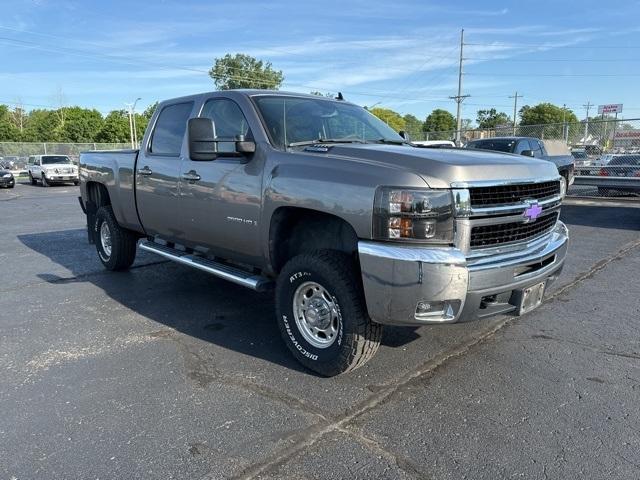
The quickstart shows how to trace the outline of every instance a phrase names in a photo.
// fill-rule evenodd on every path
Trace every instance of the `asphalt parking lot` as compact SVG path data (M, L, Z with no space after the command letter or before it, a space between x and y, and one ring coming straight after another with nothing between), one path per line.
M501 316L485 321L458 325L387 329L378 355L364 367L344 376L328 379L316 377L295 363L278 336L271 294L258 294L140 251L133 269L124 273L105 272L87 238L74 186L45 188L19 184L14 189L0 191L0 479L111 478L249 478L362 479L640 478L640 202L619 204L570 200L561 214L571 231L571 247L565 270L541 308L521 318Z

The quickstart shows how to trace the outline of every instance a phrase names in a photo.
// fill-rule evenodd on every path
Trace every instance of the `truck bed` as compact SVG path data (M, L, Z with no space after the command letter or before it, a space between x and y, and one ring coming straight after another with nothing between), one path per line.
M107 189L116 218L123 227L142 232L142 226L139 221L135 201L135 169L139 150L135 149L121 150L95 151L81 152L79 164L81 195L84 202L88 200L87 186L94 181L104 185Z

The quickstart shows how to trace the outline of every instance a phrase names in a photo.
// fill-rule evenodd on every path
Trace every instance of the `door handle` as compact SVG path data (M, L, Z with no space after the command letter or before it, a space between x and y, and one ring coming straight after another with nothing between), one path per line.
M147 166L143 167L145 168L139 169L137 171L138 175L147 176L151 175L153 173L151 169Z
M182 178L185 180L192 182L199 181L202 177L196 172L192 170L190 171L182 174Z

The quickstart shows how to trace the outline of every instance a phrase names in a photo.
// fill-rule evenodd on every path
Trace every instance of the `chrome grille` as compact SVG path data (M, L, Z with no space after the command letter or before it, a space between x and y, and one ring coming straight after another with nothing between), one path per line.
M558 210L542 216L534 221L526 223L520 222L498 223L471 227L470 244L470 248L480 248L501 245L529 240L544 234L552 230L558 220L559 214Z
M489 207L516 204L521 202L526 199L546 200L560 195L560 184L557 180L539 183L490 186L475 187L469 189L471 207Z

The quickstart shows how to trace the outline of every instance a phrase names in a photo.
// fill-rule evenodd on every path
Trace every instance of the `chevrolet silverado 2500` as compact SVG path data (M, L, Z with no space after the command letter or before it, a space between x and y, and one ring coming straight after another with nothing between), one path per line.
M284 342L302 365L329 377L361 366L374 355L380 342L382 325L422 325L460 322L505 313L522 314L540 305L546 286L560 274L565 258L569 233L558 217L565 187L554 164L510 154L452 148L426 149L409 145L402 137L364 109L343 100L274 91L242 90L200 94L161 102L152 117L139 150L91 151L80 155L80 203L87 217L89 241L96 244L98 256L108 270L124 270L133 263L137 247L255 290L275 289L277 320Z

